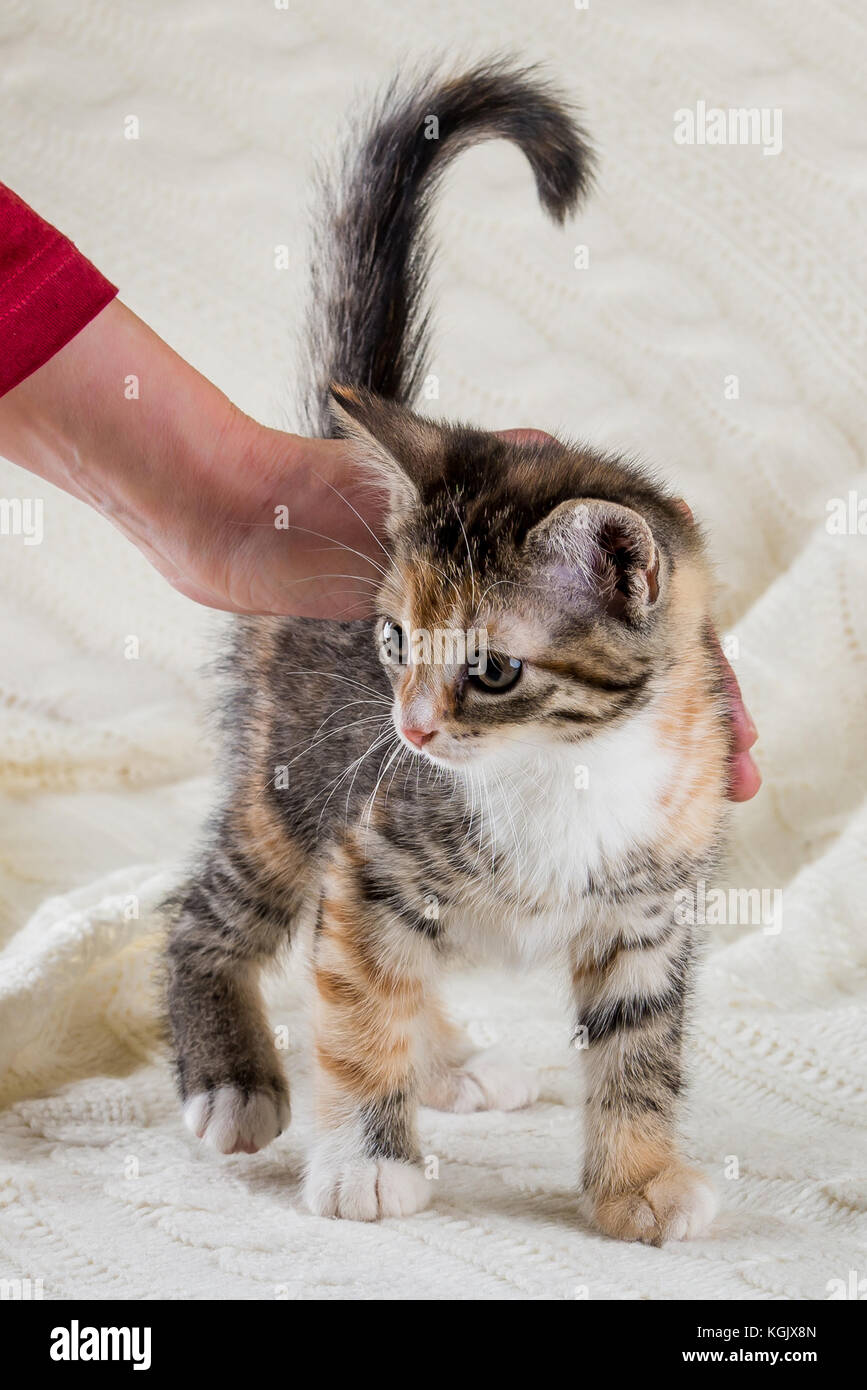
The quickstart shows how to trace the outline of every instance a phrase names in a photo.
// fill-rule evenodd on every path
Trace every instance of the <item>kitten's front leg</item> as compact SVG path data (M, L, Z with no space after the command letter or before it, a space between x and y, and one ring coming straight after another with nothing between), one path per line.
M216 850L179 896L170 922L166 955L166 1000L186 1125L202 1140L222 1153L254 1153L275 1139L289 1122L289 1100L287 1083L262 1002L258 975L290 935L275 903L273 913L257 910L268 899L252 864L235 848L230 878L227 855Z
M318 1215L364 1220L407 1215L426 1205L431 1189L421 1170L415 1130L418 1083L424 1068L427 982L436 962L436 949L428 933L371 881L371 870L350 850L341 852L326 884L313 947L316 1137L307 1172L304 1197Z
M681 1058L684 1007L691 965L690 929L673 923L662 905L646 904L622 929L604 963L577 962L572 975L578 1011L579 1042L586 1043L587 1083L584 1181L597 1225L609 1236L659 1245L668 1239L682 1239L702 1234L714 1215L717 1200L708 1180L680 1157L675 1134L676 1108L682 1085Z

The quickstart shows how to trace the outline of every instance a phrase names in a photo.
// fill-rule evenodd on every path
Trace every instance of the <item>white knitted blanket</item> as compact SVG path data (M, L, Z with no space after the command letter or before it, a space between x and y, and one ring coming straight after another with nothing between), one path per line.
M583 105L602 160L599 190L582 220L564 232L545 224L520 155L502 146L472 151L455 171L443 198L437 293L439 410L496 427L536 424L642 454L671 478L709 528L720 577L718 614L760 731L764 792L736 813L728 884L783 908L769 930L734 901L712 934L695 1024L690 1146L720 1185L723 1210L708 1238L659 1250L619 1245L592 1233L575 1199L580 1122L562 995L545 977L468 976L455 982L454 1006L483 1042L498 1038L545 1069L542 1101L524 1113L456 1116L422 1112L423 1149L440 1164L435 1200L424 1214L371 1227L317 1220L298 1205L303 1119L261 1156L220 1158L198 1148L182 1128L166 1062L155 1048L153 969L159 942L153 910L193 843L212 792L198 666L212 651L216 620L178 596L97 515L2 463L0 498L44 498L44 541L0 534L0 816L0 1275L48 1298L826 1298L865 1269L864 1072L867 807L864 794L867 535L827 528L832 498L854 510L866 495L863 247L864 13L854 0L728 0L728 4L465 0L317 0L316 4L83 0L6 0L0 34L0 123L6 135L0 176L66 232L120 285L128 303L246 409L273 424L290 417L292 341L303 301L306 183L313 147L325 148L354 91L413 59L481 57L500 47L546 63ZM714 144L714 108L766 108L766 145ZM301 1031L283 985L274 1006L294 1068ZM288 270L274 268L278 246L289 247ZM673 138L694 124L694 144Z

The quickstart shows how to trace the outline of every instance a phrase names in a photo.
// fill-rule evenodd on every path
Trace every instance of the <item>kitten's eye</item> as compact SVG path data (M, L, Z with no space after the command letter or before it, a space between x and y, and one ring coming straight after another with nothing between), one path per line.
M488 653L484 671L479 667L470 669L469 676L480 688L492 692L501 692L513 686L520 676L522 669L522 662L516 658Z
M387 620L382 629L380 641L386 658L394 664L407 665L409 660L408 644L403 629L391 620Z

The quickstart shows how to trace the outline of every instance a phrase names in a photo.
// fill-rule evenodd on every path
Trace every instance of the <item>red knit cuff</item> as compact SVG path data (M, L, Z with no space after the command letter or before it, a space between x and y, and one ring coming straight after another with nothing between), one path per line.
M0 184L0 396L37 370L89 323L117 295L117 290L61 233L38 216L9 189Z

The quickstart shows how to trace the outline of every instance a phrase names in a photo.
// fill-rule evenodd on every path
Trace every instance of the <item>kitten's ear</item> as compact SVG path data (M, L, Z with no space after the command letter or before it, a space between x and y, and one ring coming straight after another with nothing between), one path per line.
M398 520L419 502L419 486L429 474L436 432L436 427L406 409L365 389L332 383L330 389L334 422L339 434L351 443L355 457L388 492L392 517Z
M524 546L535 560L547 565L547 571L554 583L569 589L610 616L635 621L643 617L659 598L660 557L651 529L639 514L626 506L596 499L576 499L563 502L529 532Z

